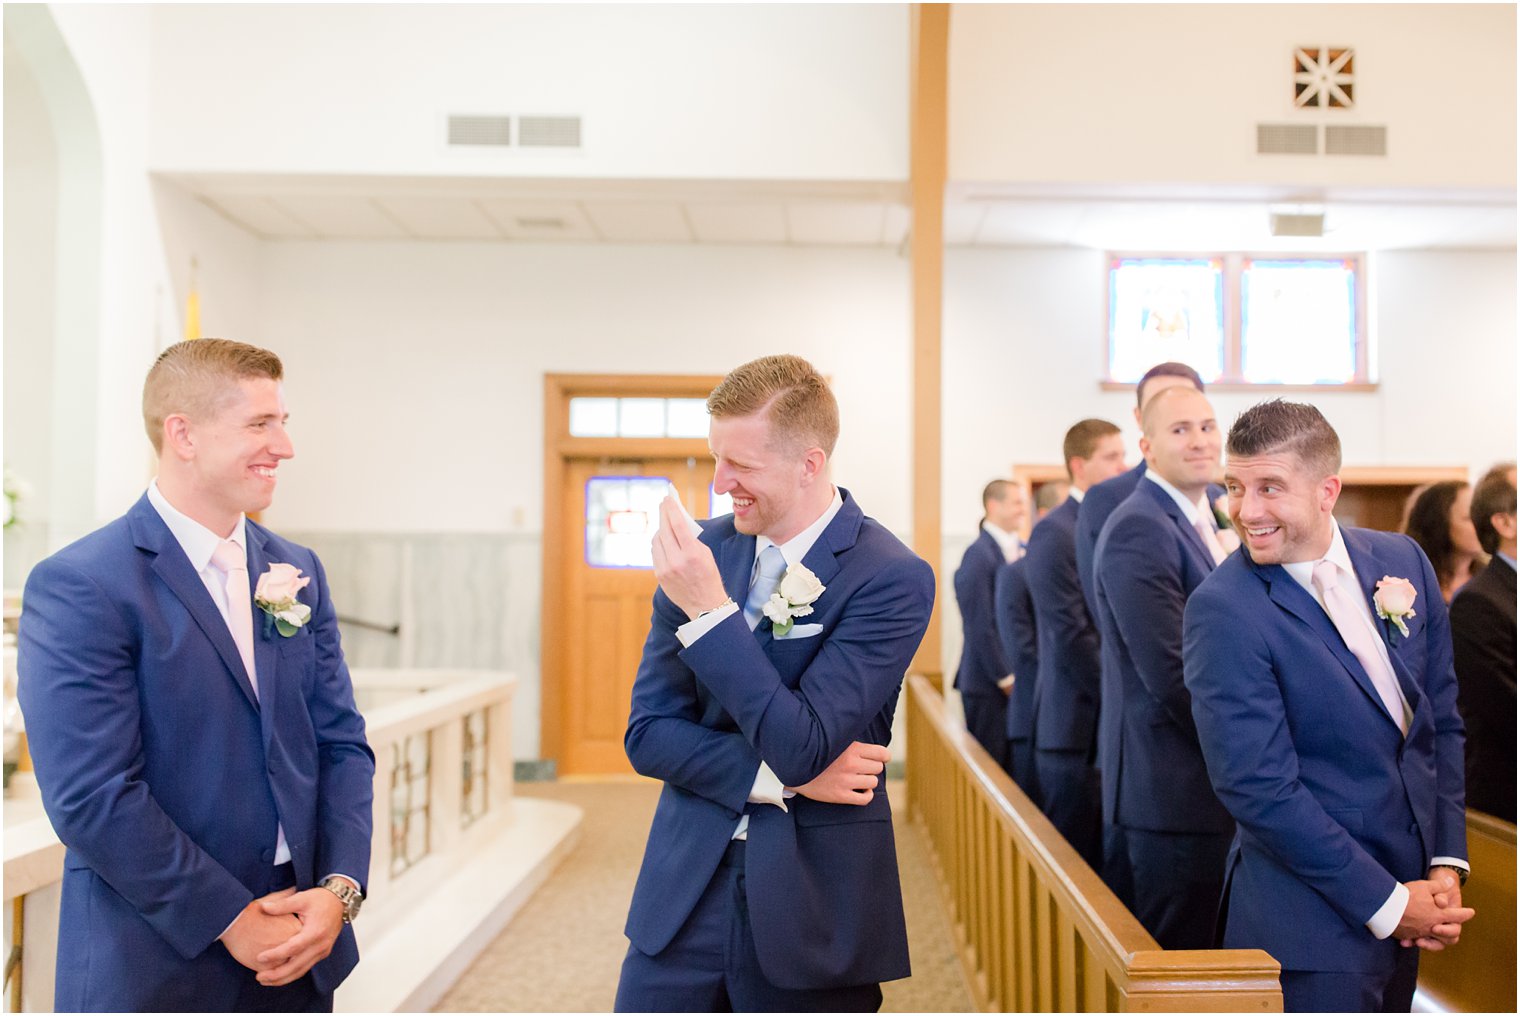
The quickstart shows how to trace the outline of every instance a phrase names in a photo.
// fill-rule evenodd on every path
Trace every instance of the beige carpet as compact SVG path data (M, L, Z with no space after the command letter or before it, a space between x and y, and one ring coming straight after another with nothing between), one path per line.
M659 785L642 781L518 784L518 794L571 802L586 812L578 846L440 1002L437 1011L566 1012L610 1012L626 943L622 931ZM884 985L884 1012L969 1012L971 1003L920 832L901 817L901 784L892 786L899 858L914 977Z

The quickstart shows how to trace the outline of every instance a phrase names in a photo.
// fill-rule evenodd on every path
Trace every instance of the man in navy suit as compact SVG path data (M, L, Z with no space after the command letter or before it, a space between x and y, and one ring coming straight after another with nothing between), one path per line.
M1460 884L1467 878L1462 739L1448 619L1435 574L1417 545L1406 536L1342 526L1331 516L1341 489L1339 439L1314 407L1275 400L1257 405L1239 416L1228 436L1226 476L1230 518L1245 543L1195 590L1184 611L1184 676L1209 774L1219 798L1238 823L1221 902L1225 948L1263 948L1279 961L1287 1011L1410 1011L1420 949L1452 946L1473 910L1460 906Z
M1141 417L1146 475L1106 521L1095 551L1094 576L1103 659L1098 761L1102 779L1106 871L1128 890L1126 902L1148 931L1167 949L1203 949L1212 945L1216 910L1234 823L1212 793L1183 680L1183 611L1188 596L1238 543L1232 533L1219 531L1207 493L1220 459L1221 439L1212 405L1190 385L1161 390L1147 402Z
M874 1011L881 1005L880 981L907 977L910 971L889 804L880 780L902 677L927 628L934 595L933 571L830 481L827 469L839 428L836 402L824 380L805 360L769 355L729 373L708 399L716 491L733 495L734 514L702 524L698 534L675 501L666 499L654 548L656 592L651 629L636 679L625 746L636 771L664 782L625 929L630 940L616 999L617 1011Z
M57 1010L330 1011L333 990L358 961L352 929L369 863L374 762L354 699L322 566L311 551L284 540L244 516L271 504L279 462L292 456L278 358L266 350L215 338L175 344L160 356L145 381L144 417L159 460L158 477L126 515L39 563L27 581L20 627L19 692L44 807L65 847L55 1003Z
M1096 619L1097 609L1093 584L1093 560L1097 539L1105 522L1114 509L1131 494L1148 467L1143 458L1134 468L1092 486L1083 499L1078 512L1075 547L1078 572L1090 614ZM1136 404L1133 411L1136 424L1140 425L1142 408L1149 399L1159 392L1173 386L1190 385L1200 392L1204 392L1204 383L1192 367L1178 362L1164 362L1149 369L1141 378L1136 389Z
M1466 728L1466 794L1468 806L1513 823L1516 817L1516 566L1517 538L1515 470L1513 464L1491 470L1474 488L1470 512L1479 541L1493 560L1455 594L1450 607L1455 668L1459 686L1458 706Z
M1007 705L1005 731L1008 741L1008 772L1020 788L1038 805L1040 800L1035 772L1033 729L1033 700L1038 669L1038 631L1033 601L1030 595L1026 574L1027 560L1021 557L999 568L995 579L994 617L1004 656L1015 678Z
M1067 430L1062 453L1071 481L1071 495L1033 529L1029 543L1025 573L1036 616L1038 664L1031 722L1035 740L1035 770L1043 809L1054 825L1096 871L1101 867L1101 803L1095 762L1100 673L1098 633L1089 613L1077 575L1074 544L1078 505L1087 487L1118 474L1124 468L1122 439L1118 427L1106 421L1086 418Z
M1000 765L1006 767L1008 747L1006 728L1009 690L1013 683L1011 664L1004 656L993 611L997 570L1007 563L1023 556L1023 543L1018 534L1028 516L1028 498L1022 486L1008 480L993 480L985 486L982 497L984 513L977 538L967 549L952 581L962 622L963 647L953 687L960 691L967 729Z

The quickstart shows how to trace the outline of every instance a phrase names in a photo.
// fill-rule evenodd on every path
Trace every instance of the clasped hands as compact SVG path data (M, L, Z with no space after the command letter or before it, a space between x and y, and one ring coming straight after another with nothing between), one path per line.
M1474 916L1475 910L1461 906L1461 891L1459 878L1448 868L1432 868L1427 879L1404 883L1410 894L1403 914L1393 934L1403 947L1439 951L1458 942L1462 924Z
M256 972L260 984L271 987L290 984L328 956L343 925L343 902L332 892L324 888L314 888L300 892L290 888L250 901L220 940L238 963Z

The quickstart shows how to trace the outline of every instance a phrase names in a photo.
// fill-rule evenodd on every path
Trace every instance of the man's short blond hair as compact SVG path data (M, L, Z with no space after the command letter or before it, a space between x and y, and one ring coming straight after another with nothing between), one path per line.
M178 342L161 353L147 374L143 392L143 414L146 430L156 452L162 453L164 420L176 413L203 419L215 415L237 381L262 378L280 381L283 375L282 363L277 355L265 349L226 339L205 338Z
M783 354L763 357L744 364L730 372L711 393L706 404L709 414L715 418L751 416L764 411L774 439L791 444L799 443L805 448L818 447L831 457L839 432L839 416L837 402L827 382L808 361L793 355Z

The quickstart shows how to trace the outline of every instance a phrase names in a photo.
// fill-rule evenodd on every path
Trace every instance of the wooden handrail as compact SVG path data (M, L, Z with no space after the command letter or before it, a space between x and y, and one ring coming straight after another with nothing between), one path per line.
M1280 965L1262 950L1163 950L1028 798L965 730L946 716L943 698L926 678L913 674L909 679L907 786L910 815L925 828L974 996L982 1011L1216 1011L1281 1012Z

